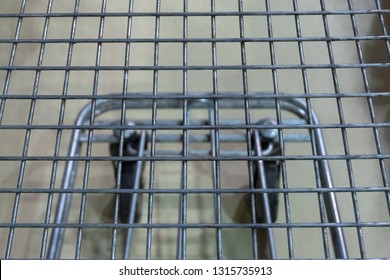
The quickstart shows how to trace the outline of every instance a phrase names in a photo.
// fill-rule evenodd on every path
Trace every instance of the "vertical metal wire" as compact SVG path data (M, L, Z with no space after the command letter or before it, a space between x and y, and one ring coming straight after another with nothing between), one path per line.
M384 18L382 13L379 13L378 16L379 18L382 31L385 36L388 36L388 32L385 23ZM389 189L390 186L389 183L388 175L387 174L382 172L383 179L385 188ZM390 60L390 41L389 39L385 39L387 55L389 60ZM390 217L390 193L388 190L386 193L386 199L388 207L388 213ZM377 9L382 10L381 4L380 0L376 0L376 5ZM385 162L382 164L386 165Z
M388 36L388 30L387 30L384 18L383 13L378 13L378 17L380 22L381 30L382 28L383 35ZM385 38L384 40L386 44L386 50L388 59L390 60L390 40ZM379 10L382 10L381 4L381 0L375 0L376 4L376 8Z
M321 221L323 224L326 220L324 195L322 193L318 193L319 206ZM327 228L322 228L323 240L325 254L325 258L329 259L330 257L329 245L328 236L328 232ZM315 159L314 164L316 182L317 188L321 188L321 184L319 168L319 162ZM313 155L317 155L317 147L315 139L314 131L311 129L309 129L312 151ZM304 91L305 94L309 94L309 88L307 76L307 72L305 68L302 68L302 72ZM308 120L307 120L309 124L313 124L312 109L311 102L310 98L306 98L305 100L308 111ZM302 42L298 42L300 61L301 65L305 65L304 52ZM301 37L300 21L298 16L295 16L296 29L298 38ZM294 10L297 10L298 8L296 1L294 1Z
M220 160L216 160L212 162L215 164L215 178L216 176L215 187L217 191L215 195L214 201L215 217L217 227L216 231L217 251L217 259L223 259L222 236L222 231L220 227L217 226L222 223L221 204L221 195L219 191L221 187L220 176ZM219 157L220 152L219 137L219 130L216 128L213 129L215 142L214 144L215 152L215 156ZM219 118L218 99L216 98L213 105L214 115L214 122L215 128L219 126ZM212 73L213 75L213 95L218 96L218 71L214 68ZM216 15L211 15L211 31L212 39L217 39ZM217 52L216 43L214 40L212 43L212 66L215 67L218 65L217 60ZM214 13L216 12L216 5L215 0L211 0L211 12Z
M95 96L98 94L99 78L100 73L99 69L98 69L101 63L102 49L102 42L97 42L97 48L95 65L97 68L95 71L94 75L93 90L92 95ZM104 15L106 10L107 0L102 0L101 11L102 15L100 19L98 35L98 38L100 41L103 37L105 17ZM91 161L87 159L85 162L83 181L83 185L82 186L83 190L87 189L89 184L89 177ZM81 197L81 202L79 216L79 223L81 226L84 222L87 194L82 192ZM78 229L76 245L75 258L79 259L81 254L82 238L83 232L83 228L79 227ZM86 149L86 158L90 157L92 152L92 145L93 129L88 129L88 137ZM94 125L95 119L96 99L91 100L91 113L89 121L89 125Z
M156 40L154 44L154 67L157 67L159 62L159 47L160 25L160 18L161 0L156 0L156 8L155 31L155 38ZM150 190L154 189L155 183L155 160L150 160L149 187ZM146 255L146 259L151 259L152 233L152 228L148 227L147 232ZM153 218L153 193L149 193L148 208L148 217L147 222L149 225L152 224ZM151 136L151 148L150 155L152 158L155 156L156 146L156 129L152 129ZM152 103L152 120L151 122L152 126L156 126L157 116L157 100L153 98ZM156 68L153 72L153 96L158 96L158 71Z
M385 188L389 188L389 182L387 172L386 164L384 158L378 158L382 177L383 184ZM377 154L380 155L384 155L379 133L377 126L373 126L373 132L376 146ZM377 123L375 111L372 97L369 94L367 97L367 104L369 111L371 123ZM371 94L371 91L366 67L361 67L361 71L362 73L365 92ZM363 53L360 40L355 40L359 61L360 65L364 63ZM356 17L354 13L351 13L350 15L352 23L353 31L355 37L359 36L359 33L357 25ZM390 216L390 195L388 192L386 196L389 212ZM353 10L353 5L351 1L352 0L348 0L348 6L351 11Z
M130 49L131 45L130 42L132 30L132 26L133 18L131 15L133 12L134 0L129 0L129 5L128 12L129 14L127 24L126 38L127 40L125 50L125 59L124 64L126 67L130 66ZM130 246L133 229L129 228L127 232L125 247L124 259L128 259L130 254ZM123 98L122 103L120 121L121 126L126 126L126 107L127 99ZM129 70L125 68L124 72L123 85L123 90L122 95L125 96L127 95L129 82ZM117 170L116 186L114 187L120 190L123 161L118 161ZM111 259L115 259L115 255L117 234L117 230L115 227L113 230L111 248ZM124 145L124 132L121 128L119 138L119 157L123 157ZM115 202L114 223L117 224L118 222L119 200L120 195L117 193L115 196ZM138 194L133 194L131 202L131 208L135 207L137 203L137 199L141 199ZM145 134L143 131L142 138L142 143L140 143L139 152L138 157L142 153L145 145ZM143 163L137 163L137 171L142 170L141 167ZM138 182L134 182L134 189L139 187L140 179ZM130 222L134 222L134 217L129 217ZM130 211L131 215L133 215L135 211ZM138 179L141 175L135 177Z
M247 69L244 69L247 64L246 55L245 41L241 41L240 45L241 57L241 63L244 68L242 72L243 86L243 92L245 96L249 94L248 87L248 80ZM257 233L257 228L252 229L253 259L259 259L259 255ZM254 190L254 166L252 161L248 161L249 187ZM252 133L250 129L246 129L246 135L247 155L250 156L252 155ZM245 122L246 126L251 124L249 100L244 98ZM256 224L256 212L255 194L251 192L251 219L253 224ZM244 22L244 17L240 13L239 19L240 39L245 39ZM238 0L238 9L239 13L243 12L243 0Z
M338 80L337 72L335 68L332 68L331 70L336 97L335 97L337 105L340 124L346 124L342 102L341 98L336 95L341 93ZM352 200L353 205L354 209L355 220L357 224L361 224L360 214L357 196L356 192L351 192ZM355 182L353 169L352 165L352 161L350 159L346 159L347 169L349 181L350 186L352 189L356 187ZM362 228L357 225L357 232L360 251L361 258L365 258L365 248L363 235ZM345 155L350 156L349 142L347 132L345 127L341 127L341 130ZM331 41L327 41L327 46L329 58L331 66L335 64L335 60L334 56L333 45ZM325 36L330 38L330 33L327 15L323 15L323 21ZM325 4L323 0L321 0L322 10L326 10Z
M270 224L272 223L271 212L271 208L269 200L269 194L264 191L261 195L262 207L261 211L262 215L265 219L265 223ZM257 162L259 186L258 187L263 190L267 190L267 182L265 173L264 160L258 160ZM270 259L276 259L276 253L275 242L273 232L273 228L267 227L266 229L269 246ZM256 156L262 156L261 142L260 137L259 131L258 130L254 132L255 148L255 152Z
M181 227L178 231L177 252L177 259L186 259L186 248L187 232L185 227ZM179 224L184 226L187 222L187 196L184 192L180 195L179 218ZM183 19L183 39L188 39L188 18L186 15L188 12L188 0L184 0L183 7L184 14ZM181 189L185 190L187 189L188 169L188 162L184 159L182 162L182 172ZM183 157L186 158L188 155L188 144L189 146L188 130L184 128L183 135L183 141L182 145L183 153ZM184 98L183 103L183 124L185 127L189 125L188 100ZM184 69L183 72L183 95L187 96L188 92L188 73L186 69ZM184 68L188 65L188 43L183 41L183 66Z
M383 13L378 13L378 17L380 22L381 30L382 28L383 35L387 36L388 34L388 30L387 30L384 18ZM390 59L390 40L385 38L384 40L386 44L386 49L388 58ZM378 10L382 10L382 7L381 0L375 0L376 7Z
M5 254L5 259L10 258L11 254L13 238L14 238L14 228L10 228L8 240L7 247ZM11 78L12 70L7 70L3 91L2 95L4 96L8 95L9 87ZM9 66L12 67L14 64L17 48L17 43L15 42L12 46L9 62ZM15 40L19 39L21 29L23 20L21 15L18 19L15 34ZM6 102L6 99L1 99L0 104L0 124L2 124ZM23 0L18 14L22 15L25 11L26 4L26 0ZM20 194L15 194L15 204L19 198ZM15 218L12 218L12 221L16 222L16 212L15 214ZM14 209L15 211L15 206Z
M23 147L22 157L27 157L30 142L31 132L31 126L33 122L35 111L36 100L32 98L29 111L27 124L28 128L26 130ZM21 160L18 177L17 185L17 189L23 189L23 182L26 165L26 160ZM12 213L11 224L15 224L17 218L18 210L20 203L20 193L16 193ZM9 234L6 251L6 258L10 258L15 230L15 227L10 227ZM33 89L32 96L36 96L38 93L39 81L40 83L41 70L37 69L35 76ZM41 43L40 49L38 57L37 66L40 67L43 61L45 48L45 43ZM43 28L42 39L46 41L50 19L50 17L46 16ZM49 0L47 7L47 14L50 14L52 9L53 0Z
M45 217L45 224L49 223L51 215L54 195L53 193L48 193L48 198ZM42 242L40 256L41 259L45 258L48 239L48 228L44 228L42 239ZM59 156L62 138L62 129L57 129L56 140L55 144L54 157L58 157ZM57 173L58 165L58 161L54 160L53 162L49 189L54 189ZM61 102L58 122L58 126L63 125L64 121L66 103L66 99L62 99ZM70 70L66 70L64 80L63 87L62 96L67 96L68 92L69 81L70 75ZM69 43L66 64L70 68L72 59L74 43ZM77 16L74 16L72 20L71 30L70 35L70 40L74 40L75 36L77 20ZM74 7L74 13L78 13L80 2L80 0L76 0Z
M125 67L130 66L130 49L131 45L129 40L131 39L131 35L133 20L133 18L130 14L127 18L126 40L125 55L125 59L124 63ZM116 251L116 245L118 232L117 228L113 228L112 232L111 247L111 259L115 259ZM124 161L118 160L117 168L116 183L115 188L120 189L122 178L122 165ZM123 76L123 89L122 95L125 96L127 95L129 84L129 70L125 68ZM124 98L122 101L122 105L120 117L120 125L125 127L126 123L126 107L127 99ZM115 194L114 219L114 224L118 224L119 204L119 193ZM119 157L123 157L124 143L124 131L121 129L119 133ZM129 0L129 8L128 10L129 14L133 13L133 6L134 8L133 0ZM127 259L129 254L128 250L128 246L126 246L126 250L124 256L125 259ZM128 233L131 232L129 228Z
M140 136L138 147L137 157L139 158L136 164L136 169L135 173L134 180L133 190L139 190L141 185L141 179L143 167L143 161L139 159L142 157L144 153L144 149L146 142L146 131L142 129ZM130 213L129 218L127 222L130 225L134 224L136 218L136 214L138 206L137 204L139 199L140 193L134 192L131 199L130 208ZM124 259L129 259L132 242L133 233L134 229L133 227L129 227L127 230L125 245L124 255Z
M7 70L2 94L3 96L7 96L8 94L10 82L11 78L12 70ZM11 68L14 64L17 48L18 43L14 42L11 49L9 62L8 64ZM14 37L16 42L19 38L23 20L23 16L19 16L16 27L15 35ZM5 106L6 102L6 98L0 100L0 124L2 123L3 119ZM23 0L20 7L19 14L22 15L25 11L26 4L26 0Z
M291 227L287 227L287 235L289 258L294 259L294 247L292 229ZM282 159L281 161L282 181L282 185L283 189L288 189L287 168L286 161ZM288 193L286 192L284 196L286 216L286 221L289 225L291 222L291 213ZM282 124L282 118L280 102L280 98L275 98L276 118L278 126ZM272 77L274 92L275 96L279 95L278 75L276 69L272 69ZM282 129L278 129L278 135L280 143L280 152L281 156L285 156L285 151L284 134ZM270 51L270 55L271 65L276 65L276 59L274 43L272 40L269 43ZM267 15L267 20L268 38L273 38L273 34L272 21L271 15ZM265 0L266 12L271 12L270 0Z

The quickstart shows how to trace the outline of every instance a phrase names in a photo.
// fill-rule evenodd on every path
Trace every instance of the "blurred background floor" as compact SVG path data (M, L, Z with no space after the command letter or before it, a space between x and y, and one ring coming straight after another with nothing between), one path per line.
M336 68L340 93L389 92L389 67L367 68L368 85L360 68ZM94 71L71 71L67 95L90 95L95 89L97 95L123 92L124 71L101 70L98 83L94 89ZM362 222L389 222L389 209L383 192L358 193L358 203ZM295 257L300 258L322 258L324 253L321 229L293 229ZM15 258L38 258L43 229L24 228L16 230L12 253ZM188 230L188 258L215 258L215 231L211 229ZM109 258L112 234L110 229L84 230L84 243L83 256L89 258ZM378 159L352 160L355 187L379 187L384 185ZM225 258L252 258L250 230L223 230ZM288 195L294 222L319 221L318 199L316 193ZM31 194L22 194L17 222L44 222L48 194ZM390 227L363 228L367 257L390 257ZM22 183L24 188L47 188L51 181L52 163L45 161L27 162ZM351 155L366 155L378 153L372 128L349 128L347 133ZM372 123L367 97L341 98L346 123L366 124ZM287 163L288 188L315 187L313 163L305 161ZM113 197L100 195L88 195L86 220L90 222L112 222ZM57 130L34 129L31 133L28 156L53 156ZM5 103L1 125L27 125L32 100L8 99ZM306 74L310 94L336 93L331 67L318 69L308 67ZM248 187L247 167L245 162L227 162L221 164L222 188ZM57 99L40 99L36 101L32 125L57 125L61 102ZM172 229L154 231L153 258L175 258L177 230ZM276 71L278 91L293 95L305 93L301 69L282 69ZM190 200L189 220L206 223L214 221L213 197L205 195L194 195ZM25 129L11 129L0 132L0 156L21 156L23 148ZM14 70L9 81L8 95L32 95L37 72ZM156 188L180 188L180 163L164 164L156 162ZM37 95L62 95L65 71L41 71ZM331 41L335 64L355 64L360 62L355 40ZM336 98L313 98L311 102L322 124L340 124ZM109 162L93 162L88 185L97 188L112 188L115 184L112 168ZM271 69L252 69L247 71L249 92L275 92ZM276 65L300 65L299 47L296 41L281 41L274 43ZM326 41L306 41L302 44L306 64L331 64ZM178 194L168 197L156 196L156 209L165 209L154 213L156 222L177 222L178 210ZM385 40L362 40L361 44L365 63L389 63ZM243 91L242 70L218 70L218 89L220 93L239 92ZM235 216L241 222L250 221L249 209L240 209L241 194L223 196L224 222L232 222ZM295 16L282 14L271 16L274 38L297 38ZM266 42L246 42L247 65L270 65L270 44ZM196 188L212 185L210 162L194 162L189 164L189 185ZM97 43L75 43L71 62L72 66L95 66ZM174 92L183 93L183 71L169 71L159 70L158 93ZM46 43L42 66L65 66L69 43ZM126 43L102 43L101 66L123 66ZM213 92L213 71L188 71L188 92ZM136 66L153 66L154 43L131 43L130 64ZM18 43L14 66L36 66L41 45L37 43ZM240 43L235 42L217 43L218 65L241 65ZM160 43L159 65L172 66L182 65L183 43ZM188 65L212 65L211 43L188 43ZM153 89L153 70L129 72L129 92L151 93ZM326 36L322 14L300 16L302 37L322 37ZM20 172L20 161L0 161L0 188L16 188ZM267 16L244 16L245 38L268 38ZM354 36L351 16L347 14L328 15L330 36ZM209 16L188 16L188 38L211 38L211 21ZM378 14L356 14L359 36L383 35ZM239 20L237 16L223 16L216 19L216 33L218 38L240 38ZM68 39L71 31L72 17L51 17L48 26L47 39ZM160 17L160 38L183 38L183 18L179 16ZM76 39L98 38L100 16L78 18L75 35ZM155 16L133 17L132 38L155 38ZM106 17L102 36L106 38L126 38L127 16ZM19 34L21 39L42 38L45 17L25 17ZM325 142L330 155L345 155L341 129L324 129ZM330 162L336 187L350 188L346 160L335 160ZM376 123L390 123L389 94L373 99ZM338 198L342 221L355 221L351 193L339 193ZM79 111L89 100L66 100L64 125L72 125ZM10 222L15 194L0 194L0 222ZM0 22L0 39L14 39L18 18L1 17ZM146 229L135 230L133 253L134 258L145 258ZM352 258L360 258L356 227L346 228L347 244ZM288 258L286 229L275 229L278 258ZM62 257L73 258L77 229L67 231ZM48 1L28 0L24 13L46 13ZM161 12L183 12L183 0L161 0ZM194 12L210 12L210 0L188 0L188 10ZM54 0L52 13L73 13L75 2ZM102 5L100 1L82 0L78 12L100 13ZM22 1L0 1L0 13L19 13ZM390 127L384 126L378 130L384 154L390 153ZM125 13L128 9L129 1L107 1L107 12ZM155 12L157 2L136 0L134 4L134 12ZM216 11L237 11L237 0L216 0ZM0 66L8 66L12 44L0 43ZM310 144L294 144L286 147L288 154L311 154ZM265 1L243 0L244 11L265 11ZM293 1L274 1L270 1L271 11L292 11ZM298 11L321 11L320 1L299 1ZM330 11L348 10L347 1L325 0L326 9ZM375 1L353 0L354 10L375 9ZM66 155L70 139L70 130L63 130L60 155ZM70 222L78 222L80 200L77 196L73 201ZM0 233L0 253L4 253L8 238L8 229L1 228ZM181 118L181 110L163 111L159 112L159 118ZM278 223L285 222L285 198L280 196ZM94 148L95 155L108 155L108 146L97 144ZM64 165L59 163L54 186L59 189ZM243 120L245 116L243 110L236 110L228 115ZM2 90L6 81L7 71L1 70L0 83ZM147 199L144 195L142 222L146 222ZM76 186L82 186L83 166L80 166ZM137 118L150 118L152 110L144 110ZM146 182L149 171L147 164L144 174ZM262 117L261 113L253 112L253 118ZM119 119L119 112L110 116ZM123 237L120 231L118 248Z

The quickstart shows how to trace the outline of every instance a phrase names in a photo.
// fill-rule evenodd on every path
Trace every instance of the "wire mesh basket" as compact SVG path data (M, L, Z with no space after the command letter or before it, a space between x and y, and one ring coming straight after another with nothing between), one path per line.
M386 1L330 0L306 1L211 0L31 1L22 0L0 2L0 79L2 86L0 103L0 251L4 258L77 259L348 259L390 258L390 194L388 173L390 153L390 96L388 83L390 50L389 36L390 16Z

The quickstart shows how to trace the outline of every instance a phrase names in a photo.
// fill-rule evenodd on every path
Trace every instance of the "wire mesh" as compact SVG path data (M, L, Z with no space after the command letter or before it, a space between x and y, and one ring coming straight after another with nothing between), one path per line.
M329 0L307 1L210 0L32 1L21 0L0 2L0 79L2 87L0 98L0 251L3 258L184 259L268 258L275 259L390 258L390 200L388 168L390 155L389 88L388 82L390 50L389 36L390 6L386 1Z

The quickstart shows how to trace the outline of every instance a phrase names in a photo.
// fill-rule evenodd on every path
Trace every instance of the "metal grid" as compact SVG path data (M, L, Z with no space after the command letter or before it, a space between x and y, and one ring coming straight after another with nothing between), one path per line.
M1 179L0 249L4 258L218 258L389 258L390 198L388 173L389 147L389 121L383 113L390 97L386 78L383 84L377 81L389 72L390 46L386 25L390 11L381 7L381 1L284 1L215 0L141 1L74 1L68 4L53 0L45 1L2 1L0 5L1 53L0 77L3 87L0 103L0 161ZM130 188L122 185L127 167L131 170ZM129 213L124 216L122 202L126 199ZM384 53L380 60L371 54ZM130 137L137 139L128 145Z

